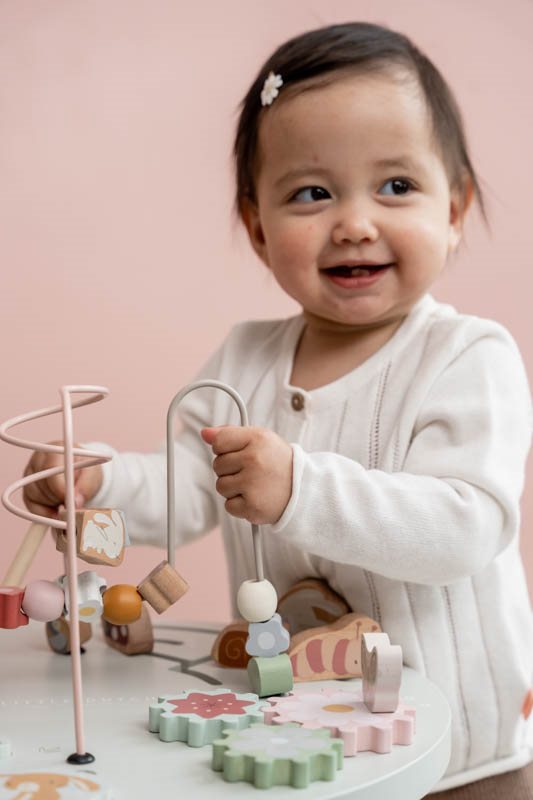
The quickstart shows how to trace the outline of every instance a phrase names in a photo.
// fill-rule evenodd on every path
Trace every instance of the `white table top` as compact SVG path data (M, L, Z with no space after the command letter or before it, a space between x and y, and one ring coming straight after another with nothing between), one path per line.
M159 695L194 688L205 690L218 684L235 691L249 692L246 671L220 668L208 657L217 628L202 625L156 624L154 654L126 657L104 644L98 625L93 625L93 637L87 644L82 660L85 707L85 735L86 747L97 759L80 774L90 779L92 769L103 783L111 785L116 800L136 800L181 798L252 797L258 793L249 783L227 783L210 768L211 747L193 748L179 742L164 743L147 729L148 707ZM75 750L69 658L52 653L46 643L43 623L30 622L28 626L14 630L0 630L0 740L10 740L14 756L0 760L1 773L64 770L66 757ZM450 710L442 693L429 681L407 667L403 674L401 700L417 708L416 737L410 746L394 746L391 753L380 755L368 751L346 759L334 782L315 782L305 789L305 799L383 800L387 798L417 800L425 795L443 775L450 757ZM298 789L282 786L269 789L270 795L278 800L298 797ZM313 682L308 688L340 684L333 682ZM359 681L342 682L342 688L359 685ZM304 690L304 684L297 683L295 688Z

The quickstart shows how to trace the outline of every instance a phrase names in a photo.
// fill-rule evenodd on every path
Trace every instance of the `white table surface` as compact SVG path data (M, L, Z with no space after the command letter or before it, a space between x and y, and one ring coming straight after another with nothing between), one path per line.
M82 660L85 707L85 748L97 758L79 774L91 779L92 770L103 783L111 785L115 800L165 800L177 797L191 799L257 796L258 791L248 783L227 783L210 768L211 747L193 748L179 742L164 743L147 729L148 707L161 694L220 685L235 691L250 691L245 671L220 668L208 656L217 626L156 624L154 654L126 657L104 644L99 625L93 625L93 637L87 644ZM9 739L14 755L0 761L0 773L64 770L66 757L75 750L69 657L51 653L46 643L43 623L31 622L27 627L0 631L0 741ZM450 754L450 711L446 699L434 685L411 669L404 668L401 699L417 708L416 735L411 746L394 746L391 753L383 755L367 752L346 759L334 782L314 782L304 790L306 798L358 800L418 800L434 787L447 767ZM302 790L282 786L267 790L275 800L298 797ZM314 682L307 687L339 686L339 682ZM341 683L342 689L361 683L356 680ZM306 685L299 683L294 688L303 690Z

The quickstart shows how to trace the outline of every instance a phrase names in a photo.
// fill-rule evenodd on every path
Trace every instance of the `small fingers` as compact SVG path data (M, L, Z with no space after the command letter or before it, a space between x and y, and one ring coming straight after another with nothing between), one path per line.
M238 474L236 475L230 475L218 478L216 482L216 489L219 494L228 499L233 498L241 494L242 488L240 479Z
M51 491L46 481L43 480L28 484L24 487L23 494L24 501L28 504L29 503L37 504L48 507L56 507L64 500Z
M42 504L34 502L25 497L24 496L24 501L26 506L28 510L34 514L52 519L58 519L58 509L57 505L55 506L42 505Z
M235 453L233 452L222 455L216 457L212 464L213 469L217 476L221 477L227 475L233 475L239 473L243 467L242 458L240 452Z
M245 501L243 495L238 495L234 497L226 500L225 504L225 508L228 513L233 516L238 518L245 519L247 518L247 509Z
M223 426L218 428L206 428L201 431L202 438L209 444L211 444L214 455L220 455L241 450L245 448L250 440L250 428L238 426Z

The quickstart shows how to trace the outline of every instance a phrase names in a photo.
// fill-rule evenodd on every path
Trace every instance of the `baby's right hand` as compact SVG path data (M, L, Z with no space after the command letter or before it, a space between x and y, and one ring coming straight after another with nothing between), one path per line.
M26 507L33 513L54 519L58 517L59 506L64 505L66 493L65 486L65 475L61 473L40 480L25 486L23 490L23 497ZM74 471L76 508L82 508L98 491L102 484L103 476L101 465L97 465ZM31 457L24 471L25 476L58 466L63 466L64 462L63 455L59 453L45 453L35 451ZM62 441L55 441L50 444L63 445ZM80 460L79 456L74 460Z

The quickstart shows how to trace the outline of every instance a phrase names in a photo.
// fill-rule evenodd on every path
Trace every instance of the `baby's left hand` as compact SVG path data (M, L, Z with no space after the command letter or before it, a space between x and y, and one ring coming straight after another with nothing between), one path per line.
M234 516L258 524L273 524L279 520L286 507L292 493L292 447L271 430L257 427L222 426L213 428L205 428L200 432L204 441L211 445L216 457L212 464L217 477L216 489L226 500L225 509Z

